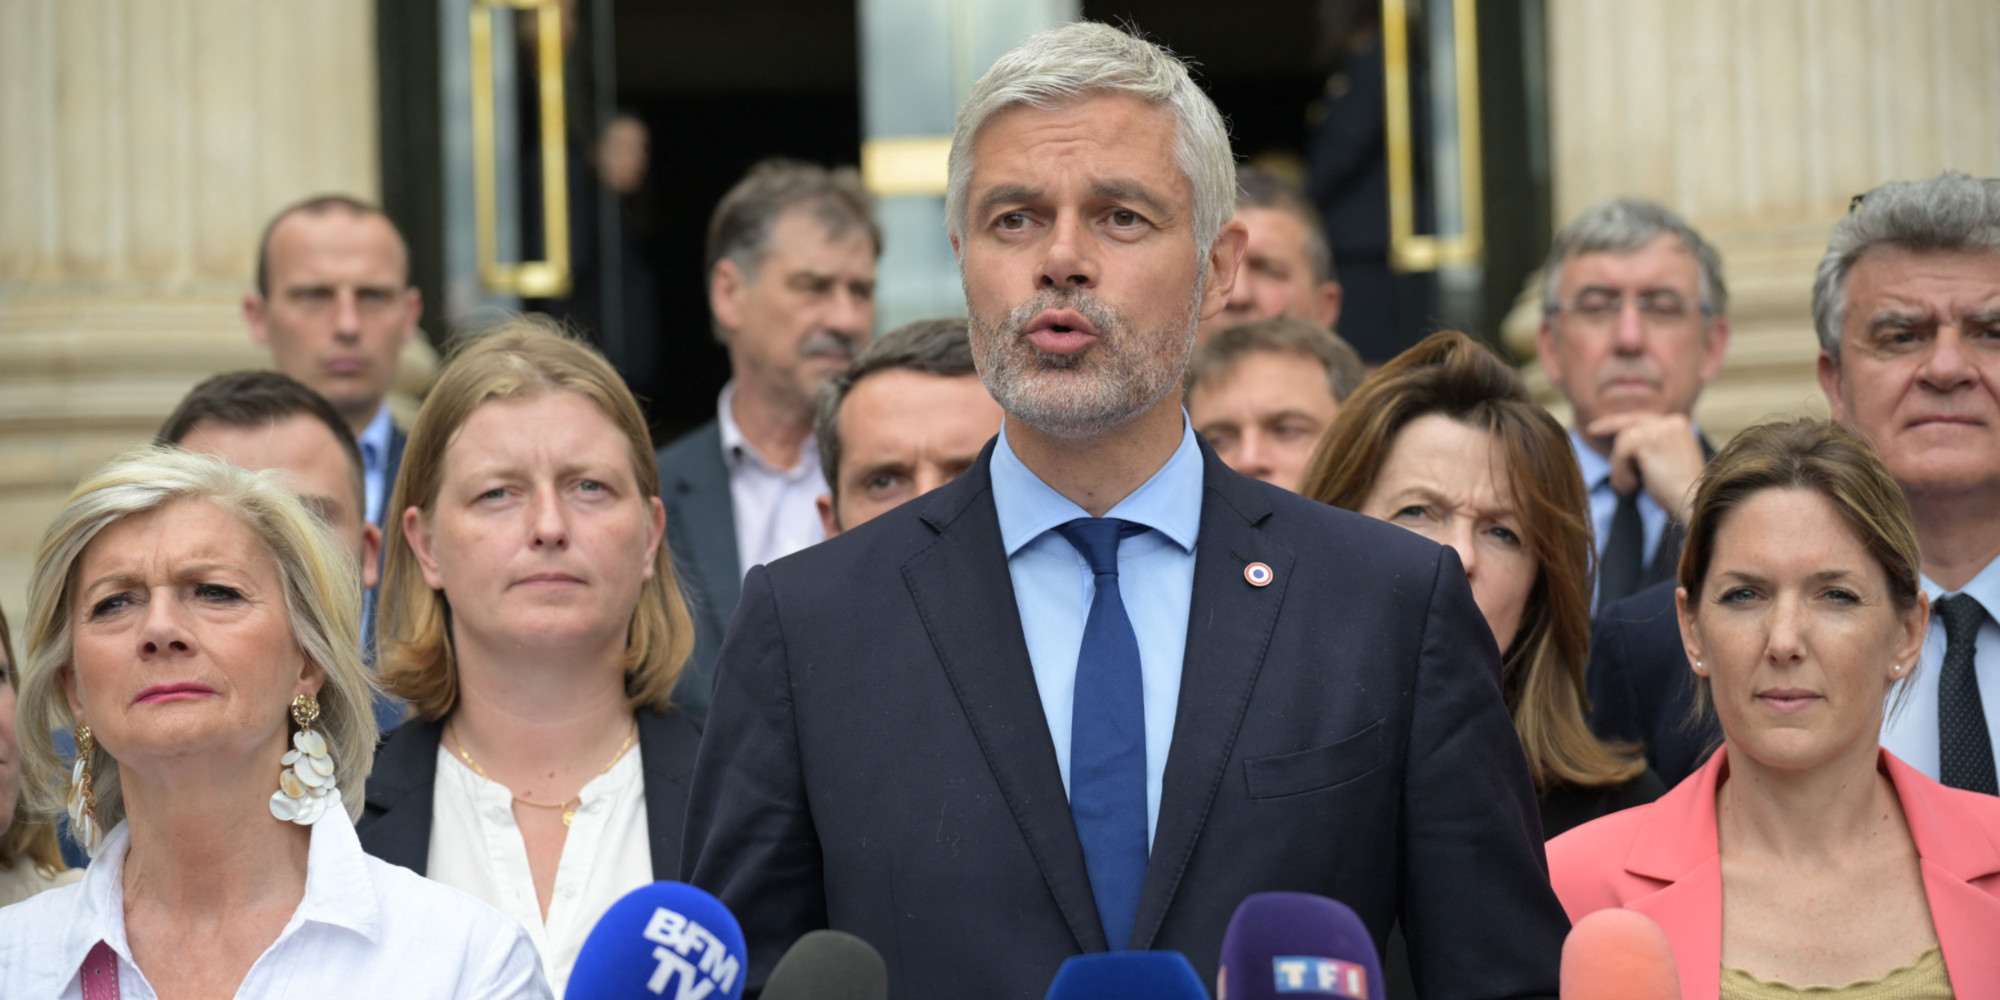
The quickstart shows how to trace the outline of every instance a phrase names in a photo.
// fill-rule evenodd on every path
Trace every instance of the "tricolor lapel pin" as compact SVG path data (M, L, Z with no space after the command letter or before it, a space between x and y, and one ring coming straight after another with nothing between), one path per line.
M1266 564L1262 562L1251 562L1245 567L1244 574L1245 580L1253 586L1261 588L1270 584L1274 578L1273 570Z

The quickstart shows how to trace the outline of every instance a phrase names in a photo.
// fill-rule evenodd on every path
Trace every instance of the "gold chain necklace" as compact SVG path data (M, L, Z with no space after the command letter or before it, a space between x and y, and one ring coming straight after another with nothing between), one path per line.
M581 806L580 789L578 795L559 803L545 803L532 801L516 794L508 787L513 802L535 808L561 810L561 820L566 828L572 825L577 811ZM637 735L636 722L611 760L593 778L606 774L618 763L633 744ZM482 779L493 781L469 753L457 736L454 728L450 731L451 741L456 745L458 754Z

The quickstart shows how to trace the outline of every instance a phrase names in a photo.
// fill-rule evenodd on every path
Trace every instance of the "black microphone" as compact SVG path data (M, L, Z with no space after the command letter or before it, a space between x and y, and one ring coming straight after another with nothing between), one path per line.
M815 930L801 937L782 957L769 976L761 995L763 1000L887 1000L887 974L885 962L877 950L859 937L838 930Z
M1218 971L1217 1000L1268 1000L1278 996L1333 997L1345 1000L1380 1000L1384 995L1379 956L1373 939L1358 916L1348 906L1320 895L1292 892L1267 892L1250 895L1238 908L1225 933Z

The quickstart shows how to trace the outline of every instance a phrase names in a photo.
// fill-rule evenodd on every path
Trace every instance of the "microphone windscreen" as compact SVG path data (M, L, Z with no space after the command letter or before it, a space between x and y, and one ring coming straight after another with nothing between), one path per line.
M1237 909L1225 933L1219 965L1217 1000L1265 1000L1276 997L1335 997L1347 1000L1379 1000L1384 996L1379 954L1372 936L1352 908L1321 895L1291 892L1268 892L1249 895Z
M1182 953L1167 951L1123 951L1072 956L1061 966L1046 996L1046 1000L1207 1000L1208 994L1195 970Z
M1666 935L1658 925L1640 913L1623 909L1605 909L1589 914L1576 923L1564 942L1561 959L1560 996L1564 1000L1678 1000L1682 996L1674 959Z
M630 998L689 1000L740 1000L748 961L743 935L735 918L721 902L707 892L682 882L660 881L631 891L612 905L591 930L580 951L565 991L566 1000L626 1000Z
M885 963L878 951L861 938L836 930L815 930L801 937L781 958L769 976L761 996L765 1000L887 1000L887 972Z

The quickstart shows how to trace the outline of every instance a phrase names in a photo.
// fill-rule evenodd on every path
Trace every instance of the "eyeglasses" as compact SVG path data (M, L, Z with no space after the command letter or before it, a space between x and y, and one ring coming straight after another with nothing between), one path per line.
M1643 323L1650 327L1669 328L1683 324L1695 311L1705 318L1713 313L1705 303L1692 311L1679 293L1669 289L1652 289L1640 292L1633 299ZM1574 301L1566 305L1559 304L1550 306L1547 312L1551 315L1564 311L1573 314L1580 323L1591 326L1609 326L1625 311L1626 299L1622 293L1607 291L1587 291L1578 295Z

